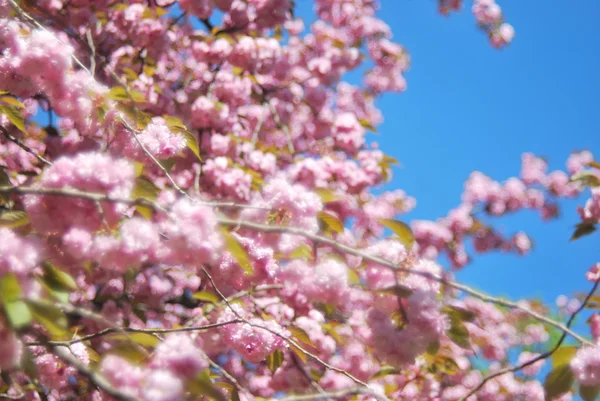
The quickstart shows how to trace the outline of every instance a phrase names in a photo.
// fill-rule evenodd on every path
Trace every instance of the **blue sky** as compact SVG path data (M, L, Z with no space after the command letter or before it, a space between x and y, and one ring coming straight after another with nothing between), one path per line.
M437 219L459 203L464 182L472 170L479 170L500 181L519 174L521 153L528 151L548 157L551 169L562 168L571 150L588 148L600 157L600 28L597 23L600 7L598 0L579 0L576 7L565 2L498 0L508 21L516 27L516 38L509 47L501 51L491 48L484 34L477 29L467 1L462 11L445 18L438 14L435 1L411 0L382 0L379 16L392 27L394 38L411 52L412 66L407 74L408 88L404 94L384 95L378 104L385 118L377 136L372 136L386 153L396 157L403 166L395 170L394 180L385 188L401 188L417 199L417 207L405 219ZM583 199L564 202L561 220L543 223L536 212L526 212L496 220L496 226L506 235L523 229L532 235L536 248L526 257L502 254L479 255L457 278L488 292L513 298L540 296L552 303L559 294L585 290L590 288L583 275L587 268L600 259L597 234L569 243L569 238L577 221L576 207ZM299 16L308 16L312 2L299 0Z

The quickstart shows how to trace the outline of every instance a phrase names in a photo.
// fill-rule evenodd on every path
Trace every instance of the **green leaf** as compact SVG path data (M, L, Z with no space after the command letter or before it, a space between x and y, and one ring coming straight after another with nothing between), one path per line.
M132 121L135 122L136 128L140 130L145 129L147 125L151 122L152 118L150 115L138 109L135 105L125 103L121 103L116 107L120 111Z
M24 117L20 113L20 112L15 106L0 106L0 113L5 114L11 123L21 131L24 132L26 131Z
M188 384L188 390L194 395L202 396L206 396L216 401L227 401L221 390L220 390L212 383L209 370L208 369L203 372L199 374L192 380Z
M34 320L43 326L54 340L66 340L73 336L68 329L68 320L64 312L56 306L54 304L31 301L28 304Z
M3 103L13 106L18 109L24 109L25 105L18 100L17 98L10 96L2 96L0 99Z
M151 334L147 333L140 332L136 333L116 333L108 335L106 339L128 342L130 341L145 347L154 348L160 343L160 339Z
M426 351L428 355L434 356L437 354L440 348L440 344L439 340L438 340L431 342Z
M571 182L578 182L584 186L596 187L600 186L600 180L594 172L590 171L584 171L574 174L570 179Z
M362 284L359 276L356 271L352 269L348 269L348 282L352 284L359 285L361 285Z
M152 219L153 215L153 209L150 207L142 205L136 205L135 208L138 213L143 217L148 220Z
M477 313L455 306L447 305L442 308L442 311L462 321L472 322L477 316Z
M384 155L383 157L383 161L388 164L399 165L400 165L400 163L397 159L393 157L388 155Z
M415 241L414 236L411 229L407 224L400 221L395 220L391 219L378 219L379 223L388 228L397 235L399 239L405 247L409 250L411 249Z
M12 186L11 182L9 177L2 167L0 167L0 187L7 187Z
M552 364L555 368L565 364L569 364L571 360L575 355L577 351L577 347L573 346L562 346L555 351L551 356Z
M160 192L160 189L154 185L151 181L144 177L137 177L131 195L135 199L145 199L150 201L154 201L157 199ZM153 211L151 207L142 205L136 205L135 208L141 215L147 219L152 219Z
M200 154L198 142L196 136L194 135L190 132L186 130L180 130L175 132L182 134L184 137L186 141L186 145L194 154L201 162L202 160L201 156Z
M9 177L6 173L2 167L0 167L0 187L11 187L12 185ZM0 194L0 200L5 204L8 200L8 195Z
M55 267L52 263L48 262L43 262L44 277L44 281L49 285L54 288L58 288L64 290L77 290L78 288L77 284L73 277L67 273L62 271Z
M588 163L586 163L586 166L591 167L593 167L597 169L600 169L600 163L599 163L596 161L592 161Z
M200 155L198 143L196 136L189 132L187 128L179 118L173 116L165 115L163 117L165 120L166 124L173 132L178 133L185 137L187 147L195 154L200 161L202 160Z
M340 199L340 197L334 193L331 189L323 188L318 188L313 191L320 197L322 202L325 203L332 202Z
M228 392L232 392L231 391L236 388L231 384L227 382L220 381L216 381L214 384L218 387L224 389ZM220 377L213 374L212 373L211 378L216 378Z
M554 368L546 377L544 384L544 388L546 395L546 399L549 400L556 398L570 390L574 382L574 377L569 364L563 364Z
M171 158L159 161L160 165L168 172L170 172L170 171L177 162L177 158L175 157L173 157Z
M126 89L120 86L116 86L112 88L111 88L108 93L104 96L106 100L107 99L118 101L123 101L130 100L130 98L128 94ZM137 73L133 72L135 74L135 78L137 78Z
M576 229L571 238L570 241L573 241L590 234L594 232L596 228L595 224L591 222L582 222L582 223L577 224Z
M146 305L138 303L137 303L133 305L133 312L137 318L138 317L142 322L147 323L147 319L146 312L147 312Z
M119 356L136 365L139 365L147 359L147 354L142 351L142 350L127 343L120 343L111 347L107 354L111 354Z
M29 324L32 319L32 315L28 306L24 301L20 299L22 294L20 285L17 276L13 273L8 273L0 281L0 292L4 305L4 310L10 324L14 328L20 328Z
M321 371L317 369L313 368L311 368L310 374L312 378L315 382L319 382L322 378L325 372L326 371Z
M333 338L338 344L343 345L344 343L343 339L340 335L335 328L335 325L331 323L322 323L321 326L325 331L325 332Z
M377 130L377 128L368 120L363 118L358 120L360 125L364 128L375 133L379 132Z
M231 401L240 401L240 397L238 392L235 386L231 392Z
M28 325L32 320L32 316L30 311L27 305L24 301L15 301L5 302L4 307L5 313L8 319L11 326L16 329L21 328Z
M371 377L371 380L373 380L381 378L390 375L395 375L400 373L400 370L397 369L391 366L382 366L380 370Z
M201 292L196 292L192 294L192 298L203 301L211 302L211 303L215 304L219 303L219 299L218 296L213 293L206 291L199 291Z
M460 368L454 359L444 355L440 355L435 358L433 365L429 368L435 373L439 372L448 375L453 375L457 374L460 370Z
M326 212L321 211L317 215L319 221L323 223L326 227L333 231L337 233L343 233L344 229L343 223L335 216Z
M163 119L164 119L167 126L172 129L175 128L183 129L187 129L184 123L178 118L173 116L167 115L163 115Z
M291 333L294 339L301 343L310 347L314 349L315 347L310 338L306 332L306 331L301 328L294 326L290 326L286 328L291 332Z
M282 364L284 360L284 356L282 351L280 350L276 350L267 356L266 362L268 367L272 373L276 373L275 372Z
M406 298L413 294L414 292L413 290L408 287L401 284L397 284L397 285L376 290L376 292L381 293L392 295L402 298Z
M153 201L156 200L161 190L148 179L143 177L136 178L134 187L132 191L131 196L135 199L139 199L141 198Z
M29 224L29 218L26 212L17 210L9 211L0 214L0 227L13 228L21 227Z
M4 302L9 302L19 300L22 294L21 289L17 276L13 273L9 273L0 278L0 294Z
M21 357L21 361L20 363L21 369L28 377L33 379L37 377L37 367L34 355L28 347L23 347L23 352Z
M237 239L226 229L222 228L221 230L226 242L226 249L238 263L242 268L248 275L253 274L253 267L247 252Z
M290 253L289 256L290 259L298 259L311 260L313 256L313 252L312 248L308 245L304 243Z
M292 345L291 346L290 348L298 358L302 361L306 363L308 360L308 359L307 355L298 348Z
M133 89L134 90L130 90L129 93L131 97L136 102L145 103L146 101L146 100L143 94L137 90Z
M586 386L580 385L579 390L579 394L581 398L585 401L593 401L597 399L600 394L600 386Z
M132 69L128 67L127 67L122 68L122 69L126 76L128 80L132 81L137 79L139 77L138 76L137 72ZM117 97L118 95L120 99L113 99L116 100L125 100L129 99L127 97L123 98L121 96L123 95L118 94Z
M451 327L446 333L451 340L462 348L469 350L471 350L470 338L468 329L464 325L459 319L450 316L451 323Z

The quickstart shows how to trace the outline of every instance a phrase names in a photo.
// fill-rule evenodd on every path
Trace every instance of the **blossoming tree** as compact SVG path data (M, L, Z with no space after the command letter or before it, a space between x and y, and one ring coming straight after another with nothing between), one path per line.
M186 0L176 1L0 0L0 398L32 400L282 400L569 400L576 391L586 400L594 400L600 391L600 316L591 316L591 337L571 331L573 319L594 297L600 266L593 267L587 276L594 286L565 322L549 317L549 309L535 301L512 302L483 294L453 280L452 272L469 264L468 243L477 252L504 251L526 254L532 243L523 231L506 238L481 218L537 208L544 220L556 217L560 198L588 195L574 239L593 232L600 218L599 166L588 151L571 155L564 171L548 172L545 160L525 153L520 176L499 183L477 171L468 178L460 205L438 220L403 222L400 215L414 207L416 201L400 190L373 195L371 189L389 180L394 159L364 140L383 119L374 104L380 93L404 91L409 55L393 41L389 27L375 15L377 0L315 0L316 21L308 27L294 17L294 0ZM494 0L475 0L471 11L494 47L507 46L514 34ZM366 71L361 87L342 81L345 73L363 66ZM460 9L461 0L439 0L441 14Z

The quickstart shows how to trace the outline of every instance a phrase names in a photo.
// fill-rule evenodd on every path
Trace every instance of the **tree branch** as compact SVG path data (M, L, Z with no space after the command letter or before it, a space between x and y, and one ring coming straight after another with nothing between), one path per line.
M354 395L359 395L364 394L369 395L375 398L382 400L388 398L376 392L371 389L363 387L352 387L350 388L332 392L318 393L314 394L294 395L276 399L271 399L274 401L310 401L317 400L336 399Z
M231 324L240 323L244 321L238 319L228 321L204 325L202 326L173 328L169 329L163 328L152 328L142 329L127 327L111 327L92 334L70 340L64 341L31 342L26 343L27 346L42 346L46 345L57 346L63 346L67 347L73 344L91 340L92 339L102 337L114 333L135 333L158 334L166 334L180 332L200 331L220 327Z
M343 244L332 239L308 232L298 228L272 225L268 225L251 222L231 219L224 217L219 217L218 222L224 226L248 229L268 233L285 233L306 238L314 242L327 245L343 253L361 257L365 260L408 274L413 274L436 281L487 302L513 309L519 310L535 319L554 327L570 335L581 343L591 345L590 341L579 335L563 324L540 314L515 302L509 301L502 298L490 296L473 289L466 285L451 281L437 275L400 266L381 258L369 254L363 251ZM98 201L119 202L133 205L138 204L149 206L161 211L166 212L164 208L154 202L144 199L135 200L110 197L104 194L90 193L68 189L55 189L24 187L0 187L0 194L8 194L12 193L23 194L35 194L77 197Z
M439 282L487 302L510 308L519 310L538 320L546 323L567 333L582 343L591 344L591 342L572 331L564 325L527 308L522 306L517 303L500 298L487 295L457 282L448 280L440 276L431 273L415 270L397 265L384 259L374 256L355 248L343 244L332 239L308 232L298 228L272 225L268 225L224 218L219 218L218 222L225 226L240 228L244 228L269 233L282 233L295 235L303 237L315 242L327 245L343 253L361 257L365 260L379 264L400 272L417 275Z
M35 157L41 162L51 167L52 163L43 157L41 156L32 149L23 143L17 138L10 134L6 128L0 125L0 129L6 138L20 147L24 150L29 153Z
M551 350L539 355L532 359L514 367L508 367L497 371L487 376L473 389L465 396L458 401L465 401L472 396L484 386L489 381L495 378L511 372L516 372L539 361L546 359L554 354L560 347L566 338L567 332L563 331L561 336L554 347ZM580 306L570 317L566 326L568 329L573 323L575 318L585 307L587 303L594 293L600 283L600 278L594 284L592 288Z
M285 341L297 349L305 355L316 361L328 369L335 371L344 375L352 380L356 383L364 386L369 387L368 383L362 381L343 369L332 366L317 356L306 350L302 347L294 340L285 336L276 330L257 324L251 322L239 315L239 314L231 305L227 299L217 287L212 277L205 268L201 268L211 283L214 289L229 308L243 323L253 327L262 329L269 332Z

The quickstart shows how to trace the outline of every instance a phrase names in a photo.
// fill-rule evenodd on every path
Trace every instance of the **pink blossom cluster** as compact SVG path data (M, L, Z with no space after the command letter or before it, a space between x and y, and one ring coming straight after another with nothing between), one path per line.
M476 19L478 26L486 33L489 38L491 45L497 48L503 47L509 44L513 40L515 33L513 26L505 22L502 10L495 0L473 0L473 4L471 8L472 12ZM443 15L447 15L453 11L459 11L462 7L463 0L439 0L439 10Z
M507 237L483 222L483 213L475 211L482 209L485 215L496 217L526 209L538 210L544 220L558 217L557 199L562 198L572 198L580 194L585 188L577 182L573 182L570 177L583 170L589 161L579 162L583 156L587 161L591 155L587 152L572 154L567 162L567 172L559 170L549 172L546 161L530 153L523 154L520 178L512 177L502 183L496 181L480 172L472 173L465 184L461 205L449 212L448 216L435 222L429 221L415 221L412 225L419 247L419 253L428 258L436 258L441 253L447 253L455 267L462 267L469 262L470 257L466 250L465 240L470 237L477 252L487 252L493 250L515 251L520 254L527 254L532 247L532 241L525 232L519 232ZM592 188L592 200L588 200L585 208L579 208L582 219L586 222L586 210L593 210L594 188Z
M446 328L447 323L440 309L439 302L435 299L435 295L427 292L419 291L408 297L406 305L406 319L408 323L405 328L399 330L397 325L391 318L388 312L378 308L374 308L369 311L367 318L367 324L372 332L369 339L377 356L393 366L402 366L414 363L416 357L426 351L430 344L438 340ZM396 346L403 343L402 347Z
M147 157L144 151L144 149L157 159L162 160L172 158L182 154L187 145L186 140L183 134L171 131L162 118L154 118L152 122L145 127L135 138L133 134L126 130L119 130L114 146L125 156L132 159L140 161L145 161Z
M276 322L272 320L264 321L260 319L248 316L248 312L244 310L238 305L234 305L219 316L218 322L226 322L243 318L246 322L225 325L220 328L221 334L225 343L236 351L247 361L253 363L257 363L264 360L270 354L276 350L285 348L287 344L284 340L288 335L284 329Z
M474 0L472 11L478 23L488 34L492 45L496 47L501 47L506 45L511 42L514 37L514 28L509 24L503 22L503 17L501 9L495 2L494 0Z
M600 352L597 346L584 346L578 350L576 354L570 363L576 381L582 385L587 386L597 386L600 382Z
M100 93L105 90L103 86L99 84L85 71L73 71L73 62L74 48L65 38L61 38L50 31L35 29L29 32L20 23L10 19L0 19L0 48L2 52L0 59L0 85L14 95L24 98L29 98L39 94L44 94L58 115L66 117L79 122L80 129L86 129L94 119L92 115L94 100L89 94Z
M338 305L342 305L348 296L349 287L348 280L348 269L346 265L335 259L327 259L313 266L302 261L296 260L282 267L278 275L278 279L282 281L286 287L282 295L291 297L296 303L307 304L310 302L319 302L327 304Z
M128 199L133 188L135 171L131 163L125 159L114 158L102 153L91 152L89 153L80 153L72 157L66 156L57 159L54 164L43 171L37 185L42 188L69 189L102 194L118 199ZM32 226L41 233L63 233L71 227L80 227L90 230L95 230L101 227L104 220L113 227L126 209L123 204L108 202L99 202L98 206L94 201L80 199L76 197L69 198L46 195L27 195L23 200L25 209L29 216Z

